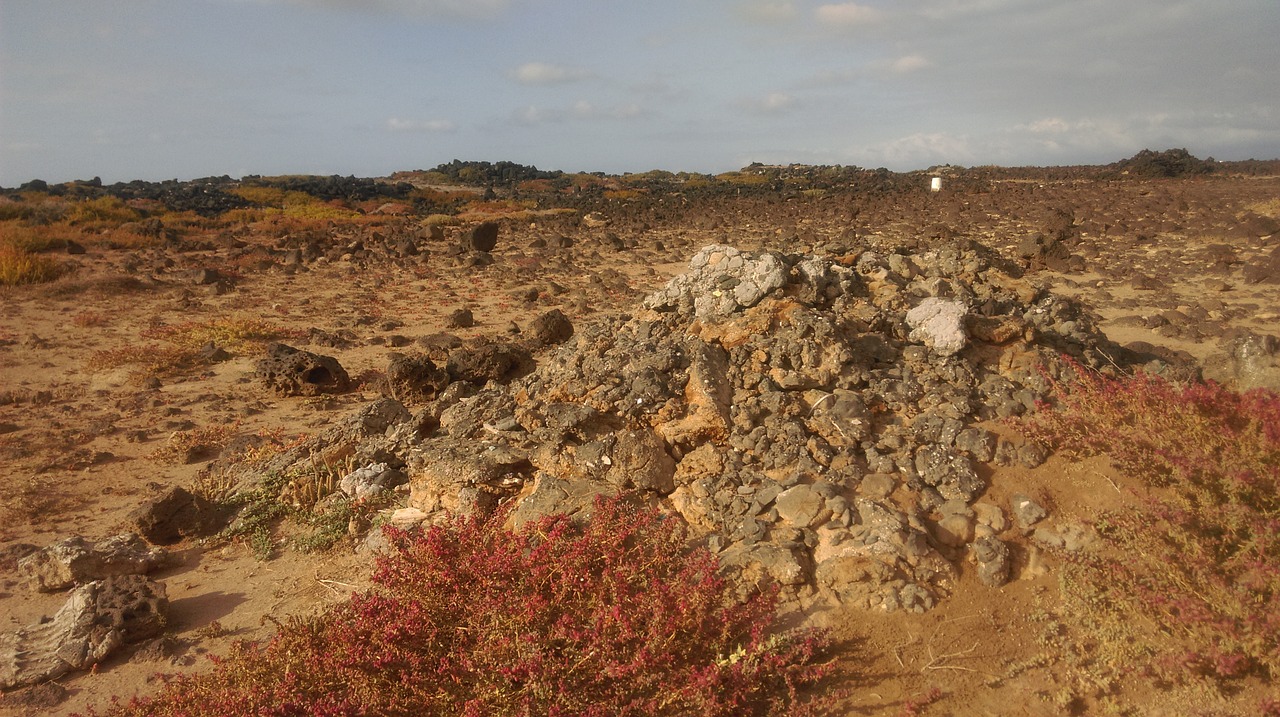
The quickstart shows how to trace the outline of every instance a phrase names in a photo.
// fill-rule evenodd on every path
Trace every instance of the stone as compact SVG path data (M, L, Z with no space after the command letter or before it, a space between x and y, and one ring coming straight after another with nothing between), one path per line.
M964 515L954 514L943 517L935 526L934 535L938 542L951 547L961 547L973 539L974 529L973 519Z
M726 245L709 245L697 253L690 261L690 271L672 279L666 286L645 299L645 306L661 311L678 309L685 301L692 303L693 313L698 317L722 317L755 305L771 292L787 284L787 268L776 255L769 253L751 254Z
M946 500L960 500L971 503L985 488L984 482L975 472L968 458L947 447L931 444L919 448L916 452L914 463L917 472L926 484L937 489L938 493Z
M444 323L447 328L469 328L475 326L475 321L473 313L470 309L465 308L461 308L453 311L447 316Z
M865 476L859 485L858 492L870 498L883 498L888 496L893 492L896 487L897 482L894 476L884 473L873 473Z
M128 520L141 536L151 543L157 545L169 545L187 538L212 536L225 527L230 518L229 510L181 487L175 486L166 490L160 495L148 501L130 513Z
M508 343L489 343L472 348L464 347L454 350L449 356L446 366L449 377L454 381L466 381L482 387L490 382L503 383L514 378L519 374L531 368L532 359L527 349Z
M151 547L140 537L134 534L120 534L96 543L91 542L80 536L72 536L20 559L17 566L19 575L41 592L52 592L113 576L145 574L166 563L169 554L164 549Z
M994 537L984 537L974 541L971 547L971 555L976 563L979 580L988 587L998 588L1008 583L1011 565L1010 550L1006 544Z
M684 391L686 410L682 417L656 426L657 431L669 445L697 445L706 441L723 441L731 431L730 408L733 390L728 380L729 359L727 353L718 345L693 339L689 347L690 368Z
M797 586L807 582L807 560L803 558L800 548L785 547L771 543L758 543L752 546L736 544L720 555L720 562L723 568L738 572L741 580L746 584L750 585L762 582L774 582L786 586Z
M982 501L975 503L971 506L974 512L978 524L989 527L993 531L997 533L1004 531L1008 527L1006 518L1003 511L996 505Z
M819 517L825 514L828 518L832 511L826 509L825 500L811 485L800 484L792 487L780 493L773 502L781 519L797 527L817 527Z
M0 690L7 690L55 679L71 671L86 669L97 664L122 645L145 640L162 633L166 622L168 603L164 585L137 575L125 575L98 580L82 585L69 593L66 602L51 619L27 626L12 632L0 633Z
M996 446L996 436L991 432L980 428L971 427L960 430L954 441L955 448L966 452L976 461L982 463L990 462L994 458Z
M965 318L968 312L967 306L961 301L930 297L906 313L906 323L910 330L909 340L926 345L935 353L941 356L951 356L962 350L968 342L965 327Z
M1224 342L1220 350L1206 359L1203 371L1204 378L1216 381L1238 392L1259 388L1280 392L1280 337L1249 331Z
M572 337L574 332L573 325L564 313L558 309L553 309L540 315L531 321L524 333L527 337L528 343L535 349L542 348L563 343Z
M404 472L390 467L385 463L374 463L353 471L340 479L339 488L345 495L356 501L360 501L374 497L386 491L408 482L408 477Z
M1048 515L1045 509L1028 496L1021 494L1014 494L1010 499L1011 510L1018 525L1022 528L1030 528Z
M267 350L267 357L258 362L255 375L270 390L282 396L315 396L327 393L343 393L351 386L350 377L335 358L301 350L281 343L270 343Z
M410 460L410 491L408 506L430 513L442 510L452 514L485 516L493 512L502 498L518 494L525 482L533 476L534 468L528 457L502 446L448 438L439 438L425 442L413 451Z
M401 356L393 357L387 367L382 387L385 394L405 404L424 403L434 400L446 389L450 381L448 371L436 365L431 359L424 355Z
M665 496L675 490L674 478L676 462L668 453L662 440L650 430L626 430L613 435L614 441L610 458L611 465L606 473L606 480L617 485L655 492Z
M596 497L609 492L606 486L596 482L583 480L563 480L540 471L533 477L533 490L521 500L511 515L510 522L513 529L519 529L529 523L550 515L561 514L573 516L588 510L594 503Z
M500 225L496 222L488 221L480 223L468 231L466 247L474 251L490 252L496 247L499 236Z

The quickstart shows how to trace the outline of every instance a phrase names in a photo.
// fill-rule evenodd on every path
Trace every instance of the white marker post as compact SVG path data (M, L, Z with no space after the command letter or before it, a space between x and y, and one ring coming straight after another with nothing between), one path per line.
M931 178L930 189L931 192L939 192L942 187L942 178L936 176Z

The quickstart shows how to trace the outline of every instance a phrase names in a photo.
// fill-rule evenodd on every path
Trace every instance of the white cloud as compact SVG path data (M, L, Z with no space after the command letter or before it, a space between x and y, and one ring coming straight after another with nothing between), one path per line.
M931 62L923 56L918 54L910 54L898 58L888 65L892 71L901 74L905 74L928 68L932 66Z
M795 97L786 93L774 92L763 97L746 99L740 102L740 106L749 111L760 114L782 114L796 107L797 101Z
M436 133L451 132L457 129L456 124L450 121L441 119L425 120L414 120L392 117L387 120L387 128L393 132L416 133Z
M578 100L569 106L560 108L551 108L532 105L517 109L512 115L512 121L518 124L531 126L572 120L583 121L626 120L648 115L650 111L637 103L599 106L587 100Z
M821 5L815 9L815 16L819 22L825 25L840 27L853 27L873 24L882 19L883 13L876 8L852 2Z
M943 164L969 164L975 155L970 137L944 132L921 132L854 149L852 153L858 163L867 166L874 164L899 170L925 167Z
M740 9L741 15L751 22L761 24L772 25L790 22L797 19L799 12L794 1L781 2L764 0L766 1L750 2Z
M590 73L579 68L574 68L542 62L529 62L520 66L511 72L511 76L519 83L529 85L544 85L561 84L578 81L589 77Z
M509 10L513 4L512 0L283 0L291 4L305 6L330 8L348 11L385 13L424 18L484 19L496 18ZM248 0L259 2L279 2L282 0Z

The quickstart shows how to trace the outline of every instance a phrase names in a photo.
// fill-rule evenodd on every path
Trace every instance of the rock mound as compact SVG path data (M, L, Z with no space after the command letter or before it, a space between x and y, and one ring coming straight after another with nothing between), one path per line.
M408 466L411 506L427 517L437 512L487 513L504 501L517 501L513 521L584 509L596 493L639 489L686 521L727 567L749 580L767 579L866 608L924 610L950 591L965 559L975 562L984 584L998 585L1008 578L1009 550L997 535L1007 527L1000 507L981 501L986 487L980 463L1040 462L1043 451L1000 440L981 423L1030 410L1048 388L1040 366L1054 372L1064 352L1083 364L1105 368L1130 356L1095 330L1093 318L1072 301L1054 296L1019 276L1017 268L974 243L952 242L923 253L861 251L828 257L742 251L717 244L696 253L687 272L647 298L634 315L582 325L528 374L512 379L494 369L472 375L451 359L448 371L455 382L413 416L395 401L382 400L385 431L365 434L356 455L394 455Z

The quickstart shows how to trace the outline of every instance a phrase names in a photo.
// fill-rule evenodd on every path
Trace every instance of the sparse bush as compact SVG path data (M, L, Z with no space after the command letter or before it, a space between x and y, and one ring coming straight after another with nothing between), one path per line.
M165 445L153 452L147 457L162 462L182 465L214 457L228 442L239 426L237 422L227 425L218 425L184 431L177 431L171 434Z
M1132 665L1135 659L1159 678L1181 682L1201 676L1217 682L1253 675L1270 682L1280 678L1280 460L1280 395L1261 389L1238 395L1212 383L1180 387L1145 373L1119 381L1076 369L1072 379L1055 383L1056 408L1040 411L1023 426L1029 435L1071 455L1108 454L1119 469L1158 488L1135 505L1103 514L1095 525L1107 548L1094 553L1070 556L1063 572L1064 600L1101 645L1101 658Z
M94 352L88 363L90 370L104 370L129 365L136 366L138 377L159 377L177 375L201 366L208 366L208 358L202 350L208 343L232 351L254 350L271 341L304 338L304 333L277 326L261 319L238 317L224 317L213 320L147 328L140 333L144 338L164 340L165 344L142 344Z
M814 662L828 640L818 632L769 633L776 608L775 593L764 592L738 603L709 552L688 549L678 522L615 498L597 500L591 519L581 526L566 516L547 517L513 533L502 528L498 519L459 518L416 535L388 529L395 552L379 560L373 579L378 588L358 595L317 618L291 618L267 644L241 643L208 674L175 678L159 696L111 708L109 715L469 715L811 715L830 710L832 698L807 695L805 690L831 673L832 665Z
M69 270L66 264L48 257L38 255L10 246L0 245L0 286L12 286L48 282L60 277Z
M141 218L141 214L118 198L110 196L104 196L93 199L78 202L72 205L67 219L73 224L90 226L99 228L112 227L128 222L135 221Z

